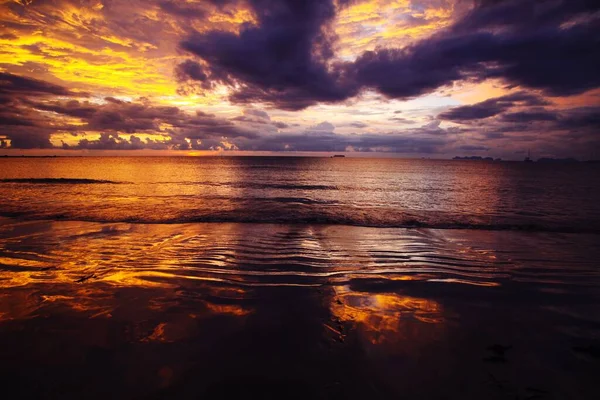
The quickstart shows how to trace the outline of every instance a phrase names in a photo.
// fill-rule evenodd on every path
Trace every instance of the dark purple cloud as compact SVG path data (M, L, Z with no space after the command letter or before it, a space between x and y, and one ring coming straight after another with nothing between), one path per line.
M469 133L470 143L464 146L476 146L472 148L459 148L465 151L475 151L475 147L482 147L489 150L495 146L519 146L518 143L527 143L527 147L534 145L539 152L556 155L575 154L586 155L589 150L600 147L600 106L546 109L538 97L519 92L515 94L487 100L473 105L453 108L439 115L439 117L460 124L460 132Z
M207 64L207 68L187 62L179 70L179 74L186 74L191 79L229 85L238 84L242 87L231 96L233 101L246 103L257 101L274 104L279 108L291 110L301 109L320 102L338 102L358 93L358 86L346 65L329 63L334 54L332 48L335 38L328 28L335 15L336 8L332 1L262 0L249 0L250 4L258 20L257 26L245 26L238 35L222 31L196 32L180 44L183 49L202 58Z
M158 4L161 10L169 14L174 15L178 17L189 18L203 18L207 17L208 10L201 6L203 4L183 3L171 0L165 1L159 1Z
M592 132L600 127L600 106L593 106L564 109L548 109L543 107L551 104L537 95L522 92L512 94L490 99L471 105L455 107L438 115L438 118L455 122L465 125L490 128L503 132L532 130L527 124L545 124L543 128L536 126L540 131L557 130L567 130L586 129Z
M16 75L4 72L0 72L0 97L6 97L9 95L27 96L46 95L72 95L73 93L65 87L40 80Z
M211 89L213 86L213 82L210 80L206 70L200 63L191 60L187 60L177 66L175 70L175 75L179 82L183 82L187 80L191 80L199 83L200 86L204 89ZM186 87L181 87L179 92L186 93L187 89Z
M586 107L580 107L560 112L558 119L558 126L565 130L590 130L595 136L596 140L600 139L600 106L588 106Z
M549 110L541 109L543 110L529 111L522 111L502 114L501 121L507 122L520 123L524 122L541 121L557 121L557 113Z
M3 72L0 72L0 116L1 135L9 139L13 148L51 148L50 135L60 127L53 126L50 118L39 113L27 106L28 98L35 98L41 99L59 95L60 96L75 95L71 91L64 87L44 81ZM7 141L3 141L5 148Z
M29 100L25 100L24 103L36 109L41 110L48 111L79 118L91 118L98 110L97 106L86 102L81 102L77 100L72 100L65 102L61 102L57 101L53 102L38 102Z
M577 16L586 15L600 9L600 3L580 0L547 1L541 0L507 0L481 3L449 29L402 50L388 49L364 53L354 65L360 82L394 98L405 98L426 93L443 85L460 80L483 80L487 78L502 78L509 83L543 90L550 95L564 95L577 94L600 86L600 77L596 72L600 67L600 55L597 49L600 38L599 19L575 20Z
M495 116L511 108L518 106L527 107L549 105L548 101L543 99L538 96L522 92L516 93L486 100L482 102L471 105L462 106L453 108L439 115L441 119L454 121L477 120Z
M363 53L353 62L333 63L333 44L336 38L329 27L337 9L332 1L294 1L250 0L250 4L258 19L257 26L245 26L239 35L218 31L196 32L180 43L184 50L203 59L207 66L186 64L180 77L207 82L237 86L230 100L237 102L264 102L283 109L297 110L322 102L339 102L354 96L364 89L374 89L391 98L408 98L424 94L455 81L464 80L480 81L489 78L501 78L510 84L539 89L550 95L569 95L581 93L600 86L600 54L597 50L600 43L600 20L596 18L583 18L600 9L600 3L581 0L513 0L480 2L465 16L448 29L404 49L380 49Z

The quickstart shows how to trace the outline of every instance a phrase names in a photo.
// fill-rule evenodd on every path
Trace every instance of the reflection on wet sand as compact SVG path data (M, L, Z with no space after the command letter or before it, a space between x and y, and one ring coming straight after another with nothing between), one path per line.
M0 383L7 387L20 387L26 397L45 392L47 397L96 398L223 398L231 396L290 398L390 398L402 394L440 399L449 392L467 398L506 398L489 376L504 380L511 394L526 398L526 388L532 385L560 398L586 398L577 391L594 384L592 362L571 348L588 349L599 333L589 316L598 310L600 274L589 260L600 254L595 237L476 232L280 225L222 224L152 225L66 222L23 222L4 220L0 227L0 338L6 349L0 356ZM501 363L490 363L489 346L512 346L503 363L516 363L504 371ZM572 375L561 366L568 364Z
M331 307L332 314L340 320L346 322L352 322L374 345L386 341L410 340L412 338L406 336L407 332L400 332L401 328L407 320L416 320L424 323L439 324L444 322L443 310L440 304L432 300L416 298L393 293L379 293L351 292L345 287L336 289L336 298Z

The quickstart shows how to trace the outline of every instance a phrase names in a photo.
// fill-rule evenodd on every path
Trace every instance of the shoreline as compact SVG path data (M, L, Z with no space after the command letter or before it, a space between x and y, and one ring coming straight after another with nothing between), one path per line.
M100 220L80 218L31 218L19 216L0 215L0 226L5 222L25 223L48 222L64 222L98 224L106 225L115 224L148 225L163 225L170 226L174 225L233 224L265 226L308 226L331 227L340 227L376 229L425 230L491 232L540 233L574 234L589 235L600 235L600 229L592 228L588 229L565 227L541 227L529 224L519 225L504 224L490 225L446 224L431 225L423 224L386 224L378 225L322 222L309 220L305 221L254 221L227 219L216 220L209 218L194 220L161 220L157 221L149 220Z

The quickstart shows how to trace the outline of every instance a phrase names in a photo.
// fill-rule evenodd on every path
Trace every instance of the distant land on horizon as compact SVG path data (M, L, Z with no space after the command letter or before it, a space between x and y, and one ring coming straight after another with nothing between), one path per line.
M564 158L541 157L534 162L545 163L581 163L579 162L588 163L600 163L600 160L595 159L591 159L582 161L572 157ZM491 157L471 156L466 156L462 157L456 156L451 159L454 160L480 161L493 161L497 162L502 161L511 161L509 160L503 160L500 158L495 159Z

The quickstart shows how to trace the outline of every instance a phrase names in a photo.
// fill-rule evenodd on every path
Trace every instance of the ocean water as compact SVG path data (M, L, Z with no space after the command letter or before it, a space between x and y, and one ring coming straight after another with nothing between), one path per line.
M596 374L600 365L600 208L598 166L590 164L560 165L421 160L294 158L164 158L50 158L0 159L0 386L20 398L259 398L592 399L600 393Z
M389 159L260 157L165 157L159 158L121 157L112 158L0 159L0 190L3 200L0 206L0 215L32 219L157 223L205 222L312 223L380 227L408 227L547 230L581 232L600 232L600 165L582 163L565 165L460 161Z

